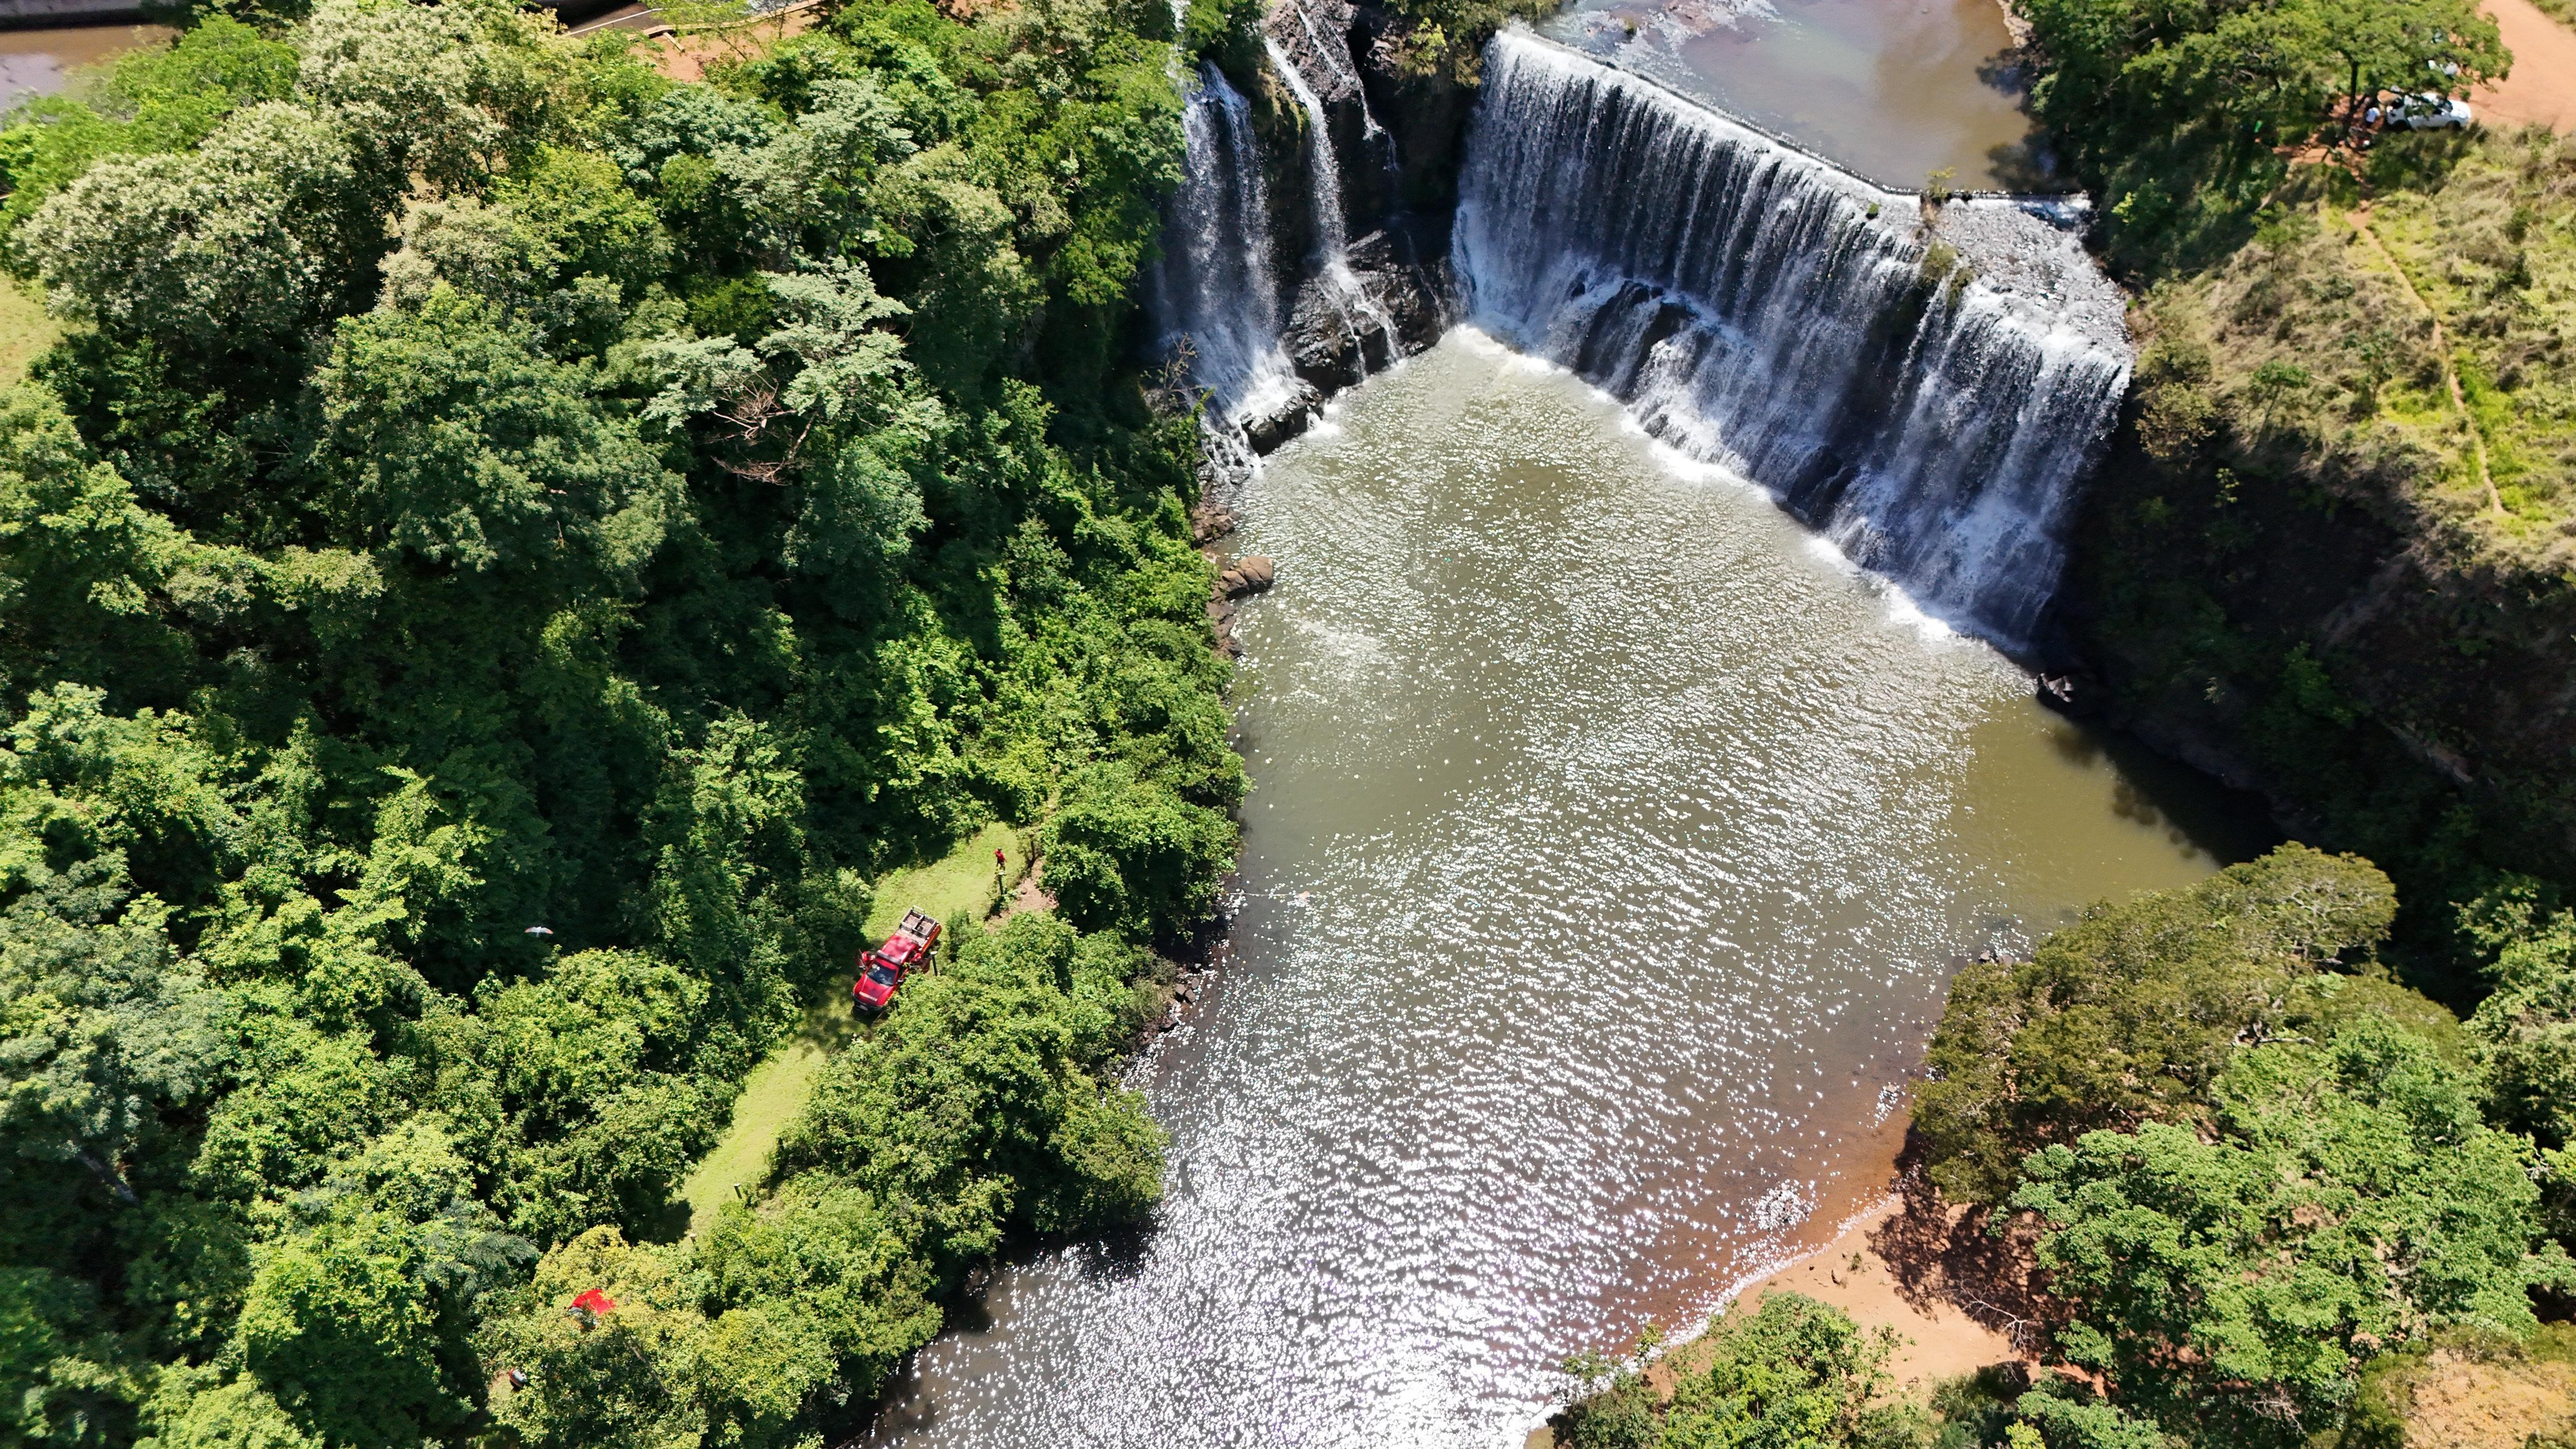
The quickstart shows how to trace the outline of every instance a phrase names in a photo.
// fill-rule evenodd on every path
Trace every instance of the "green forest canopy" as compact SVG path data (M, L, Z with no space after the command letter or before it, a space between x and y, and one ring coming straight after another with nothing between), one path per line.
M2374 956L2397 908L2387 877L2362 860L2290 845L2191 887L2096 905L2021 960L1975 962L1956 980L1916 1097L1914 1145L1943 1205L1977 1208L1987 1230L2029 1244L2036 1372L2016 1362L1900 1395L1886 1373L1894 1330L1861 1331L1841 1311L1785 1291L1724 1311L1666 1367L1663 1395L1642 1374L1653 1332L1627 1364L1588 1354L1565 1365L1591 1391L1555 1422L1570 1449L1972 1449L2398 1449L2408 1441L2402 1381L2438 1348L2505 1365L2576 1349L2576 1326L2539 1324L2538 1306L2576 1292L2576 1033L2576 917L2537 881L2505 880L2462 913L2496 989L2467 1022L2389 978Z
M1930 1049L1915 1121L1929 1176L1951 1201L2031 1215L2046 1291L2056 1299L2052 1353L2110 1390L2084 1422L2034 1420L2052 1449L2165 1442L2224 1445L2376 1443L2347 1421L2371 1360L2461 1334L2512 1344L2538 1329L2534 1293L2576 1293L2576 1122L2566 1109L2576 1077L2576 919L2537 881L2507 880L2462 912L2494 990L2467 1021L2388 978L2373 956L2397 909L2387 878L2363 861L2292 845L2192 887L2094 907L2023 961L1977 962L1958 977Z
M214 14L0 129L0 252L68 328L0 419L0 1196L0 1440L53 1445L378 1446L506 1433L522 1444L809 1444L939 1326L939 1298L1011 1233L1074 1231L1140 1214L1159 1194L1160 1133L1102 1073L1146 1010L1151 944L1206 912L1241 792L1186 514L1196 490L1192 423L1154 411L1127 366L1131 288L1182 151L1169 13L1160 1L1042 0L969 26L914 0L856 6L701 85L665 79L614 30L578 39L501 1L326 0L307 15ZM828 1068L763 1189L684 1242L673 1189L724 1124L736 1087L858 946L873 879L993 820L1043 826L1060 913L961 933L951 965ZM594 1328L564 1315L572 1294L599 1287L621 1305Z

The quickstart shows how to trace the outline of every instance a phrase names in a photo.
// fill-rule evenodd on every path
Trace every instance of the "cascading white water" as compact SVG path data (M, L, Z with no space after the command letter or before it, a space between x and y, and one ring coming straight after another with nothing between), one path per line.
M1310 48L1327 71L1338 95L1347 92L1359 105L1365 135L1372 139L1381 138L1384 133L1367 102L1366 91L1351 60L1345 41L1338 37L1327 41L1325 28L1320 28L1312 11L1303 0L1287 0L1285 8L1294 14Z
M1165 351L1176 351L1185 340L1192 354L1191 381L1214 392L1218 411L1229 422L1269 413L1285 403L1299 386L1281 345L1278 287L1268 257L1270 222L1249 105L1213 64L1207 64L1184 111L1185 176L1166 209L1161 258L1150 281L1149 302Z
M1271 62L1307 116L1311 144L1310 159L1311 199L1316 235L1316 265L1328 297L1352 338L1362 339L1374 332L1383 332L1391 348L1396 334L1392 318L1361 282L1349 264L1347 224L1341 200L1338 158L1331 138L1328 115L1321 100L1292 59L1274 39L1264 39ZM1363 344L1356 349L1362 373L1367 371L1367 347Z
M1469 138L1452 250L1471 321L1518 347L1557 362L1623 399L1648 432L1700 459L1723 463L1774 492L1858 562L1897 581L1929 612L2007 642L2027 641L2058 579L2072 487L2113 418L2131 364L2124 346L1981 284L1936 276L1911 197L1882 191L1642 81L1521 33L1494 40Z

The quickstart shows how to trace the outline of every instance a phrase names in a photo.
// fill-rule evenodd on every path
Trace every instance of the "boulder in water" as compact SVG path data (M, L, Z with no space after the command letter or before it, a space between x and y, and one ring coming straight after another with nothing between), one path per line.
M1289 403L1270 413L1245 419L1242 424L1246 441L1256 455L1267 455L1306 431L1314 416L1316 396L1302 381L1297 394Z
M1218 578L1218 589L1228 599L1265 591L1275 583L1276 572L1274 562L1266 556L1254 555L1240 558L1222 570Z
M1205 544L1234 532L1239 520L1231 510L1212 504L1203 504L1193 511L1191 518L1194 542Z

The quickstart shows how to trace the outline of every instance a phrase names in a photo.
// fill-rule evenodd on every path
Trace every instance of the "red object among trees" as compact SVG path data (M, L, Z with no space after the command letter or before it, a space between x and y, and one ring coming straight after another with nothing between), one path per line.
M880 948L862 951L858 958L858 974L853 986L854 1001L860 1009L874 1013L888 1007L903 980L916 971L927 969L942 928L940 923L918 909L908 909L901 923Z
M587 1326L599 1318L615 1311L617 1305L615 1300L597 1287L583 1292L572 1301L571 1312Z

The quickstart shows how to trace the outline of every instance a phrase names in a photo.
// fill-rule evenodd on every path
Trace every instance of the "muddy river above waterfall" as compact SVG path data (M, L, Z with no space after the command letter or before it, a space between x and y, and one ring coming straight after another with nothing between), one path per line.
M1994 0L1576 0L1542 28L1546 34L1764 128L1887 187L1915 188L1936 168L1960 188L2047 192L2069 189L2024 107L2027 76L2019 69L2002 7Z
M1956 963L2055 927L2088 900L2187 882L2266 843L2209 792L2037 708L2026 676L1985 646L1941 631L1823 547L1755 490L1648 443L1604 396L1464 331L1345 399L1250 484L1240 548L1277 558L1279 587L1243 611L1238 736L1253 777L1228 949L1203 1001L1133 1072L1171 1138L1167 1201L1146 1229L1016 1261L914 1366L873 1439L908 1446L1514 1446L1550 1409L1566 1354L1704 1317L1745 1274L1817 1240L1884 1183L1907 1082Z

